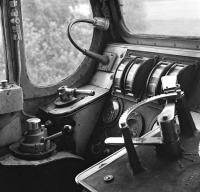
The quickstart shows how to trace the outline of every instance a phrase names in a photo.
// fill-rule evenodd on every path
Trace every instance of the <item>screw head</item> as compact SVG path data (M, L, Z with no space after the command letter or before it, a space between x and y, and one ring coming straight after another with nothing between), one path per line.
M104 178L105 183L106 182L110 182L114 180L114 176L112 175L106 175Z
M162 119L165 120L169 119L168 118L168 116L167 115L163 115Z

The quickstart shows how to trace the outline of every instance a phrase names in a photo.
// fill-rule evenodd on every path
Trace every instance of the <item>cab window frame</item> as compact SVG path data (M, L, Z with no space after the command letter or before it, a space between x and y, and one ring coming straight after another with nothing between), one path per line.
M126 25L123 16L123 14L120 7L120 0L114 1L116 0L111 0L110 2L110 6L113 13L117 13L113 19L114 24L118 29L118 33L121 39L126 43L134 44L138 45L157 46L163 47L178 48L191 49L200 50L200 38L195 37L191 36L173 36L165 35L139 34L135 34L130 31Z
M14 57L14 49L11 47L13 46L12 41L12 36L10 28L9 18L8 1L4 0L1 1L0 2L0 9L1 19L0 24L2 28L2 34L0 34L2 37L3 44L2 44L4 51L4 56L5 74L5 80L6 80L10 83L15 83L14 72L13 74L15 62Z
M3 63L0 63L0 65L6 65L7 61L6 57L5 42L5 36L4 23L3 10L2 6L2 2L0 2L0 20L1 34L0 32L1 37L0 37L2 40L2 44L0 45L3 51ZM5 78L6 80L7 78L7 74ZM5 68L7 67L5 66L4 66Z
M23 40L20 42L21 64L21 76L20 80L24 95L24 99L36 98L41 97L54 95L57 93L57 89L61 86L66 85L70 87L78 87L82 85L87 82L94 72L97 66L97 65L94 64L97 62L87 57L85 57L79 66L74 73L55 84L51 84L46 86L38 86L31 82L31 81L28 75L26 61L26 57L25 52L26 52ZM100 52L102 51L103 41L103 34L102 32L95 29L94 28L91 42L90 49L96 52ZM91 6L91 10L93 15L93 17L98 16L102 15L101 14L97 8L100 4L91 0L89 2ZM19 0L19 16L21 21L22 37L23 35L23 21L21 11L21 0Z

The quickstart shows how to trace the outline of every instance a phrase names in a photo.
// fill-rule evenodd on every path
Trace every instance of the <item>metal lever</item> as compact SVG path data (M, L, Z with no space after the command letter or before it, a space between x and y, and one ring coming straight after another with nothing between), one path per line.
M58 89L58 94L61 100L64 101L70 100L73 97L75 97L79 95L88 96L93 96L95 95L95 91L91 90L87 90L74 88L68 88L67 86L63 86Z
M72 126L68 125L65 125L62 131L59 132L54 134L47 137L42 137L41 139L41 143L44 143L48 141L48 140L52 140L63 135L66 135L72 131Z
M132 138L132 143L135 145L159 145L163 143L162 140L162 138L160 137L155 137L143 138L139 137L137 138ZM107 138L104 142L106 144L111 145L115 145L120 146L118 145L123 145L125 144L124 139L123 137L111 137Z

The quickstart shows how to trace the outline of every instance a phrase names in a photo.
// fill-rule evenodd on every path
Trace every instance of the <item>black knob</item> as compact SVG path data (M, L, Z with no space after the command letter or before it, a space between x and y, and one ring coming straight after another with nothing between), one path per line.
M62 133L63 135L67 135L72 132L72 126L68 125L64 125L63 130L62 128Z

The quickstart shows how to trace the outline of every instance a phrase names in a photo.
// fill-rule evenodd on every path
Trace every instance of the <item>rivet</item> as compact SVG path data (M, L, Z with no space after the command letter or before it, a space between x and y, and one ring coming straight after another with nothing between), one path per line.
M167 114L166 116L165 114L163 117L163 120L167 120L168 118Z
M106 175L104 178L105 183L106 182L110 182L114 180L114 176L112 175Z

